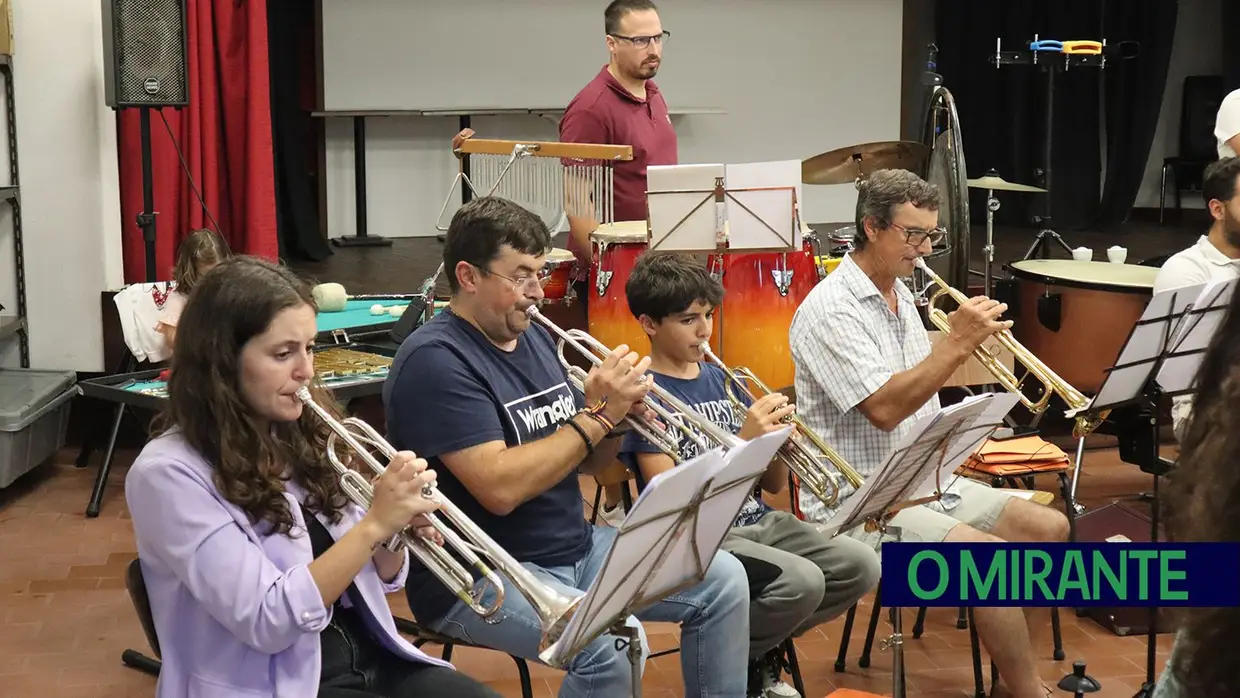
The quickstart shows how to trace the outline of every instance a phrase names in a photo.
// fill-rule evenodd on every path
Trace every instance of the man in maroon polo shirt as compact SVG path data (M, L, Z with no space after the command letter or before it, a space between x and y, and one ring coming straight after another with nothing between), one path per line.
M663 44L670 34L663 29L655 4L647 0L613 0L605 9L605 41L610 57L609 62L568 104L559 126L559 139L563 142L633 146L633 160L614 163L613 192L614 217L617 222L647 219L646 176L648 165L678 165L677 141L666 102L653 79L661 63ZM585 311L590 294L587 289L591 259L590 235L600 224L590 216L572 215L586 212L572 205L572 210L566 212L570 228L568 246L578 261L574 275L574 285L579 306ZM621 498L619 486L605 487L603 518L614 525L623 519L624 513L618 506Z

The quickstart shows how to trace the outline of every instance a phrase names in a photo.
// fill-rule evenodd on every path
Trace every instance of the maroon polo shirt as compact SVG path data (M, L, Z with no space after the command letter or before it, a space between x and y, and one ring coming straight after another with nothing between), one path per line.
M616 221L646 220L647 216L646 189L648 165L678 165L677 141L665 99L654 81L646 81L646 99L635 97L613 77L605 64L593 80L580 91L569 104L560 123L560 142L628 145L633 147L633 160L615 162L613 174L614 213ZM589 254L579 250L570 239L570 249L581 260L588 261Z

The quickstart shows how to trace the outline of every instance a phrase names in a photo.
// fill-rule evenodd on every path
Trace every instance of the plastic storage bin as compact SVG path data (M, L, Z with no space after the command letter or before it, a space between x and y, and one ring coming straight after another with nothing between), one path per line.
M73 371L52 371L21 369L0 369L0 489L6 488L22 475L45 461L63 446L66 435L71 398L77 394L76 375Z

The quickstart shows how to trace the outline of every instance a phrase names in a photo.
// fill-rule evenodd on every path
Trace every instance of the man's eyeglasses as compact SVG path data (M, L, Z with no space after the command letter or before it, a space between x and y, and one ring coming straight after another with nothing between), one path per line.
M930 230L925 230L908 228L899 224L893 222L889 225L904 232L906 237L906 243L914 247L920 246L928 238L931 242L932 246L937 245L945 238L947 232L945 228L940 226Z
M478 265L473 265L484 273L504 279L510 283L513 291L529 295L541 288L545 287L551 278L551 269L544 268L534 274L513 278Z
M613 38L625 40L630 43L635 47L639 49L647 48L651 42L661 45L665 43L670 36L670 32L666 30L660 34L651 36L627 36L615 34L610 34Z

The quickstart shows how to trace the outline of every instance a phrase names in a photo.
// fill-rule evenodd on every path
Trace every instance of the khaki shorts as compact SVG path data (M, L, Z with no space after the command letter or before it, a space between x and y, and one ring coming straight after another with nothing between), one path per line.
M944 541L951 529L962 523L984 532L992 531L1002 511L1013 498L1012 494L1000 491L976 481L961 476L952 488L960 494L959 501L949 508L944 508L940 502L908 508L901 511L892 519L889 525L900 529L900 540L906 542L922 542L935 543ZM888 532L881 540L879 531L867 532L864 526L858 526L847 533L847 535L877 549L882 542L895 540L897 536Z

